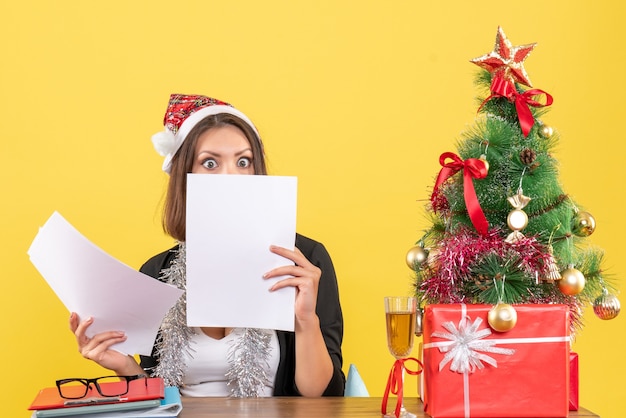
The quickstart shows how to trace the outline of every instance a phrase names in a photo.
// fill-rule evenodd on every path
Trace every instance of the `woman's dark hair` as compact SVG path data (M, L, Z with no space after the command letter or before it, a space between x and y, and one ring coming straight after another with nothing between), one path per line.
M173 158L171 170L163 212L163 218L162 222L164 231L178 241L186 241L186 203L187 173L191 173L194 162L196 144L200 136L208 130L229 125L239 128L247 138L252 150L254 174L259 175L266 175L267 171L263 147L260 139L253 128L247 123L234 115L222 113L215 115L207 116L194 126Z

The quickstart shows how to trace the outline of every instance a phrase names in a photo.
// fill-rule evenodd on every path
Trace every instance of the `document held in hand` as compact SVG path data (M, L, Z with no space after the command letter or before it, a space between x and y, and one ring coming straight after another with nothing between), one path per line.
M187 321L189 326L246 327L294 331L294 313L295 289L291 287L269 292L270 287L283 277L264 279L263 274L274 268L294 264L290 260L270 252L270 245L276 245L293 250L295 245L297 177L254 175L218 175L188 174L186 231L187 309Z
M57 212L54 212L35 237L28 251L31 261L70 312L76 312L82 320L92 316L94 320L88 331L90 336L103 331L124 331L128 339L112 348L124 353L150 355L158 329L164 316L180 297L182 291L128 267L107 254L84 237Z

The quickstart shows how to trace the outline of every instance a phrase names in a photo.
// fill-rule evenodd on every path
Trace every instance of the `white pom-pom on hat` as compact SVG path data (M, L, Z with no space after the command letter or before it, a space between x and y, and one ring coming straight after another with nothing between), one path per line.
M164 157L176 151L176 139L174 133L166 128L166 129L153 135L151 139L154 147L158 154Z

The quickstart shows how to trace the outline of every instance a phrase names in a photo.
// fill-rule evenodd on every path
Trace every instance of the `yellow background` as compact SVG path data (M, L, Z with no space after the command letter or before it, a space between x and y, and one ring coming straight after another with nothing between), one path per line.
M56 209L97 246L133 268L173 243L160 230L160 208L167 177L160 171L161 159L153 150L149 137L159 130L169 93L203 93L234 103L258 124L268 151L271 174L299 177L298 231L325 243L335 262L345 317L345 370L355 362L372 396L382 396L392 359L386 347L382 296L410 293L411 274L403 258L427 224L422 209L439 168L439 154L453 150L462 130L473 124L476 113L474 75L478 68L468 61L492 50L498 25L502 25L513 45L539 42L525 64L533 85L552 94L556 101L543 121L557 129L563 137L557 150L564 190L593 214L599 227L589 241L606 251L606 265L622 289L626 284L622 244L626 233L623 210L625 140L623 127L626 6L617 1L432 2L420 1L161 1L4 1L0 7L0 89L1 145L3 198L0 215L2 238L2 297L3 417L27 417L26 408L38 390L65 376L98 376L102 370L80 357L67 326L68 313L29 261L26 252L38 229ZM614 321L601 321L587 308L586 326L573 346L580 355L580 404L607 418L624 417L623 388L626 345L624 313ZM408 394L415 392L415 379L408 379Z

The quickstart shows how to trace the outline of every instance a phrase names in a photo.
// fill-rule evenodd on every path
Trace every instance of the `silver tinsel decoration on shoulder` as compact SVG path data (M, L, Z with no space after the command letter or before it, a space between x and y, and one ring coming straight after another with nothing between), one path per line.
M234 330L233 332L239 332L242 334L240 338L236 339L229 351L229 369L226 374L232 397L258 397L261 390L264 386L272 386L267 374L269 367L270 344L273 332L270 330L247 328Z
M183 386L183 378L186 366L184 353L191 354L190 341L194 333L193 329L187 326L186 317L186 293L184 293L165 316L160 328L160 335L156 342L159 360L154 372L155 376L163 378L165 385L179 387ZM177 253L169 268L163 270L160 275L166 283L173 285L182 290L186 290L186 273L185 262L186 258L185 243L181 242Z
M270 345L273 331L260 329L245 328L232 330L240 335L230 347L228 357L229 368L226 377L233 397L257 397L264 386L271 386L271 382L267 375L269 368ZM185 354L191 355L194 350L189 345L194 332L193 328L187 327L186 314L186 293L184 293L165 316L160 328L160 336L156 343L159 360L154 370L154 375L163 378L165 385L180 387L184 386L183 379L186 369ZM186 290L186 247L184 242L180 242L176 256L169 267L161 272L161 278L167 283L173 285L182 290Z

